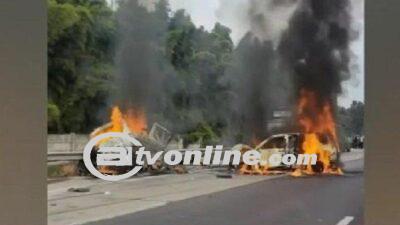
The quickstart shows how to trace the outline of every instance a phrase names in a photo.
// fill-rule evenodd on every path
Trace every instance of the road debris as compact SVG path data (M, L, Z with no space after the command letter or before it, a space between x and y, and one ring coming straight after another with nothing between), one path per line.
M220 178L229 179L233 178L233 175L232 174L228 174L224 173L226 174L220 173L215 175L217 176L215 177Z
M71 188L70 189L69 187L68 192L80 192L78 193L86 192L90 192L90 188L86 187L75 188L73 187Z

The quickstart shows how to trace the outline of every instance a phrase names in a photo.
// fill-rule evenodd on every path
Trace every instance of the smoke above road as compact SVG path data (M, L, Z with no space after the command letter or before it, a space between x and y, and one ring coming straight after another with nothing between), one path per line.
M289 27L284 32L280 41L278 50L283 63L293 77L293 81L295 86L296 95L304 88L314 92L322 100L328 100L335 102L338 95L342 90L342 82L350 78L349 69L349 64L350 58L349 45L352 33L350 26L351 22L350 9L350 5L348 0L331 1L327 0L309 0L301 2L289 21Z
M227 21L226 27L217 25L210 31L195 27L190 21L190 16L182 12L170 14L167 1L151 1L150 5L137 0L121 1L117 11L118 35L116 56L117 92L115 100L123 112L130 111L137 114L145 114L149 123L161 121L170 129L176 132L187 132L201 124L200 129L210 136L223 136L227 142L240 141L248 142L252 141L257 142L276 130L271 124L275 111L284 111L295 112L301 92L305 89L317 96L316 102L327 104L335 110L337 98L342 92L342 83L350 78L349 62L352 56L348 46L357 35L351 28L351 0L270 0L236 1L220 0L220 8L215 12L221 22ZM285 118L285 130L292 129L296 125L292 118ZM229 20L226 14L237 12L237 19ZM230 33L236 43L234 49L229 37ZM231 34L229 26L235 31Z
M334 1L324 0L289 0L279 1L275 0L263 1L236 2L243 8L247 9L246 14L238 14L242 18L240 25L248 31L238 43L235 50L231 69L226 72L225 81L231 85L233 110L232 117L231 131L239 133L250 132L244 140L259 139L268 135L268 123L273 119L273 111L280 110L287 110L295 113L300 94L304 89L311 92L316 96L319 105L318 110L322 110L322 106L328 102L333 111L337 105L337 98L342 92L342 83L350 78L349 64L351 56L349 45L350 41L354 40L357 33L351 29L351 1L345 0ZM291 129L297 125L295 121L287 120L286 130ZM228 5L226 1L220 0L221 4ZM218 12L220 17L224 16L221 10Z
M151 123L157 120L158 112L162 112L169 106L171 99L169 92L171 82L174 76L174 72L168 60L164 55L163 49L165 45L168 25L168 15L166 9L167 5L166 2L161 3L156 6L143 4L143 1L131 0L121 1L116 14L118 27L118 35L116 55L115 59L116 63L116 89L115 104L119 105L124 114L128 113L135 114L142 114L146 115L148 121Z
M299 0L254 0L250 1L244 0L219 0L219 7L216 11L216 18L222 23L232 28L232 38L236 44L244 37L246 33L250 31L260 39L273 41L275 45L278 43L281 33L287 28L289 19L296 7Z
M226 72L223 81L229 85L232 95L231 101L232 109L231 113L232 121L228 126L227 137L236 139L241 139L241 141L257 143L271 133L272 129L267 128L273 118L274 111L284 110L285 111L291 110L290 102L292 90L292 85L291 78L288 73L279 66L280 62L277 46L279 44L281 35L287 28L289 19L293 12L297 6L297 1L259 1L249 1L240 5L247 10L241 22L248 30L244 36L238 43L234 52L232 65Z

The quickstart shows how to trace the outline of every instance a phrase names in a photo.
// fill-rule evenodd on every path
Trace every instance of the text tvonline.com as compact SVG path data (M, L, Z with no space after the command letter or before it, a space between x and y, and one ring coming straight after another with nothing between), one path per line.
M134 154L136 154L136 165L144 165L146 162L149 166L155 164L158 160L163 159L164 162L169 165L176 165L180 164L187 165L239 165L241 161L245 164L250 165L264 165L277 166L283 164L288 166L295 165L315 165L317 161L317 154L283 154L279 153L271 154L266 160L262 157L260 152L256 150L249 150L243 153L238 150L223 150L223 145L218 145L214 147L212 146L206 146L205 151L197 150L189 150L181 151L177 150L159 151L152 155L150 151L146 151L144 147L139 148ZM131 164L132 148L126 147L101 147L99 151L104 154L98 154L98 165L114 165L119 164L114 160L116 159L130 158L125 165ZM106 157L108 152L110 157Z

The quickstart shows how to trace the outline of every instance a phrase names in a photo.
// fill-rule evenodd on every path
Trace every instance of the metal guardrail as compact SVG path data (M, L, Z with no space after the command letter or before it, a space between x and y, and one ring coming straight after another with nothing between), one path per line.
M48 153L47 156L47 162L65 161L71 161L82 160L83 158L83 153L81 152L58 152L54 153Z
M47 155L47 162L66 161L72 161L83 160L83 152L49 152ZM173 149L167 150L165 151L176 150L182 152L193 150L196 150L204 152L205 150L205 148L199 148L197 149ZM230 150L229 148L225 148L221 151Z

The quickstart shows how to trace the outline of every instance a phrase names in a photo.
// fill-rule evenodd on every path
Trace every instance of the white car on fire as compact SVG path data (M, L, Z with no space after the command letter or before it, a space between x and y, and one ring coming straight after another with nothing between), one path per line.
M261 153L261 160L266 161L274 154L281 154L282 156L286 154L293 154L297 156L304 153L302 148L302 144L304 140L304 134L298 133L285 133L273 135L258 144L254 149ZM338 158L338 149L330 143L324 143L324 141L321 141L321 151L325 152L329 155L330 163L335 165ZM313 169L316 172L321 172L322 168L321 167L321 161L319 161L320 156L317 156L317 162ZM291 167L281 163L279 164L269 164L268 167L270 168Z

